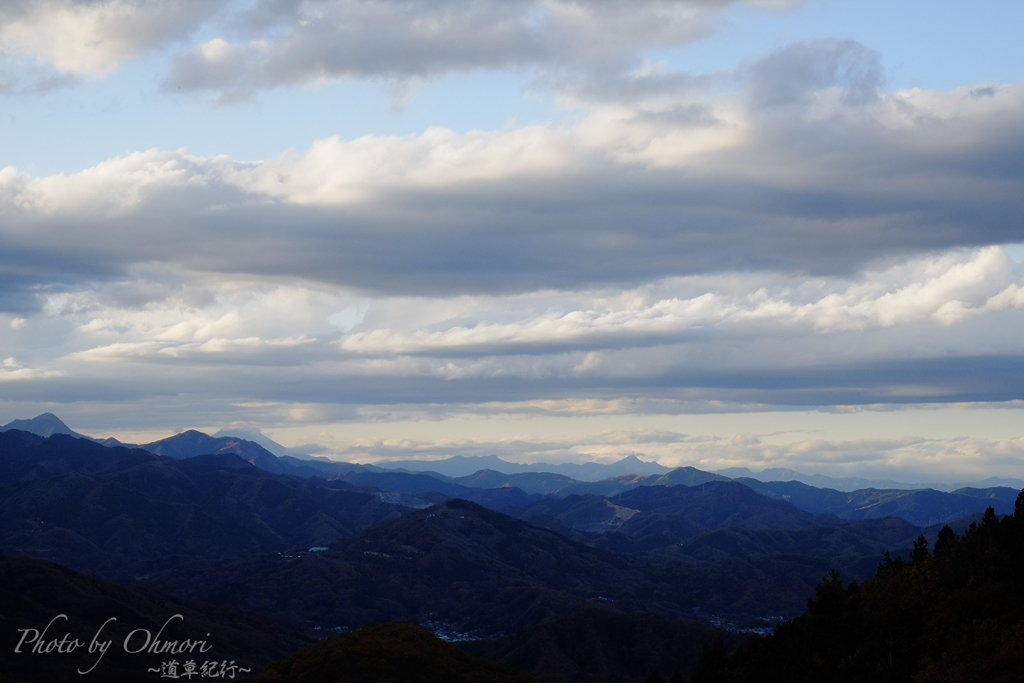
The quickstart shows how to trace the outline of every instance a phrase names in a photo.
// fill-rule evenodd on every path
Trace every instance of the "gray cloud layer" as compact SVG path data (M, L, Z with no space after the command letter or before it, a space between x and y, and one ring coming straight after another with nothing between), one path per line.
M365 0L308 0L284 3L275 1L260 2L253 10L238 18L239 35L252 34L248 42L230 43L222 39L211 40L178 57L164 87L173 90L219 92L224 100L243 97L261 88L342 78L420 79L458 70L540 68L617 72L636 62L640 50L675 45L707 34L713 13L740 0L642 0L626 3L609 0L387 0L379 3Z
M788 48L753 66L749 97L719 96L598 107L574 128L536 127L461 135L434 128L420 136L319 141L302 157L287 155L255 164L152 150L109 161L74 175L33 178L9 168L0 172L1 301L7 310L24 311L29 293L121 276L133 263L160 262L200 272L302 278L370 293L432 295L629 285L672 276L729 271L776 271L814 275L852 274L874 260L948 248L1023 241L1024 90L1014 85L940 93L921 91L894 93L880 90L876 56L853 43L825 42Z

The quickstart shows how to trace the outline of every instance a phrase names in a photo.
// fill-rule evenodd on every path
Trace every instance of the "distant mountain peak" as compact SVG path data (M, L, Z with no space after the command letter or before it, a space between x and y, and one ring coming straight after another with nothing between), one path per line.
M259 429L255 427L243 427L238 427L222 428L213 435L214 438L222 438L226 437L246 440L258 444L274 455L280 457L288 454L288 448L274 441L268 437Z
M54 434L64 434L84 438L82 435L70 429L62 420L52 413L46 412L30 419L16 419L0 428L0 431L17 430L29 432L39 436L48 437Z
M232 452L242 455L248 455L249 461L254 456L260 456L277 459L259 444L235 436L225 437L214 437L194 429L190 429L175 435L142 446L145 450L162 455L166 455L180 459L213 453Z

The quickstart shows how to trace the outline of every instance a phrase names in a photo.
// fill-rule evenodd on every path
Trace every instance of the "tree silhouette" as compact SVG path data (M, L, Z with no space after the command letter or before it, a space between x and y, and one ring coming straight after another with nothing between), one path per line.
M960 538L947 524L940 532L931 556L924 535L920 535L909 563L886 552L874 578L845 588L834 570L818 586L806 614L779 625L771 636L754 639L731 655L709 647L697 665L690 683L757 683L774 680L798 683L878 681L884 683L946 683L961 682L1008 683L1024 681L1024 583L1020 569L1024 562L1024 490L1012 515L1000 519L990 507L979 524L972 524Z
M946 555L956 543L958 539L957 535L947 523L940 531L934 547L934 555L938 557Z
M914 564L921 564L932 556L931 555L928 550L928 542L922 532L914 543L913 550L911 554L911 562Z

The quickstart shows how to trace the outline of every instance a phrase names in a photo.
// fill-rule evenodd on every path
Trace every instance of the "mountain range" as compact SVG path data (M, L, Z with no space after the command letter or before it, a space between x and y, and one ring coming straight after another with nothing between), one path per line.
M265 471L304 478L315 477L406 495L441 494L469 499L503 510L529 503L529 495L561 497L590 494L611 497L642 486L698 485L713 481L729 481L729 477L688 467L677 468L653 474L618 474L595 481L583 481L558 472L519 471L510 474L492 469L481 469L458 477L429 470L386 469L376 466L276 455L256 442L234 436L213 437L193 430L137 447L149 452L182 460L199 455L232 453ZM898 516L922 527L948 522L982 511L990 504L1001 514L1006 514L1019 487L1007 486L966 486L946 491L923 488L891 489L868 488L851 491L814 487L795 480L782 482L743 477L735 480L765 495L786 500L801 509L815 514L830 513L849 520ZM91 439L74 432L57 417L47 412L30 420L14 420L0 430L32 431L41 435L62 434ZM518 469L528 466L510 464L496 457L456 457L425 464L456 472L481 463ZM589 463L589 473L650 466L632 455L611 465ZM118 441L90 439L109 446L125 446ZM791 470L765 470L779 475L799 475ZM416 460L390 463L413 467ZM282 448L263 437L271 445ZM412 508L422 504L414 501Z
M270 471L308 476L350 472L388 470L392 471L425 473L436 478L460 479L485 471L506 475L547 473L561 475L576 482L596 482L624 475L664 475L673 470L656 462L645 461L632 454L612 463L513 463L494 456L456 456L432 461L414 460L381 461L373 465L341 462L308 455L300 449L287 448L273 441L254 428L236 427L221 430L211 437L193 430L137 447L177 457L185 457L216 452L232 452ZM1024 486L1024 479L990 477L983 480L950 483L938 482L913 484L885 479L837 478L819 474L807 474L785 468L771 468L758 472L736 467L704 474L716 474L725 479L751 479L762 482L795 481L811 486L849 492L865 489L884 489L915 490L929 488L948 493L959 489L1007 487L1018 490ZM97 439L74 432L53 413L44 413L32 419L17 419L1 427L0 431L15 429L46 436L64 434L90 439L106 445L128 445L113 438ZM580 489L566 493L599 492Z
M545 463L523 464L506 461L494 455L488 456L455 456L444 459L430 461L412 460L380 461L375 465L382 468L412 471L430 471L452 477L463 477L481 470L489 470L503 474L514 474L534 472L546 472L563 475L579 481L594 481L623 474L664 474L672 469L653 462L644 461L634 455L627 456L613 463L569 463L553 464Z
M1018 489L1024 487L1024 479L992 477L981 480L976 480L953 483L941 482L908 483L885 479L870 479L855 477L837 478L819 474L806 474L786 468L769 468L756 473L746 468L735 467L717 471L717 473L734 479L747 478L763 482L794 481L820 488L828 488L846 492L871 488L876 489L894 489L909 490L929 488L947 492L963 488L979 488L1006 487Z
M815 515L731 481L711 481L699 486L672 485L638 486L610 498L594 495L542 496L507 487L493 489L459 488L510 514L437 491L446 482L421 475L379 472L400 482L436 483L435 493L405 493L358 486L341 479L304 478L265 471L229 452L179 459L139 449L110 447L60 434L46 438L13 429L0 434L0 553L26 553L119 581L142 580L180 595L267 613L299 630L313 625L352 628L379 621L433 619L488 633L524 628L546 617L565 616L587 605L610 603L626 611L685 616L695 607L740 618L796 612L834 550L841 552L845 567L859 577L888 548L907 548L920 529L904 522L900 534L890 533L883 543L871 538L878 528ZM714 531L763 529L843 528L844 541L822 541L825 532L786 537L760 537L724 552ZM777 590L761 599L751 587L761 580L773 580ZM463 586L454 594L443 589L454 581ZM743 577L727 585L724 576Z
M940 524L964 517L990 506L999 514L1008 514L1012 512L1018 490L1007 487L993 487L982 489L967 487L946 492L931 489L901 490L862 489L850 493L812 487L795 481L766 483L750 479L738 479L737 481L764 495L791 502L801 509L818 514L833 514L847 520L880 518L890 516L900 517L920 526Z
M310 483L306 480L271 474L228 452L178 460L139 449L108 447L59 433L47 438L15 430L0 433L0 550L8 554L27 553L111 578L127 580L184 557L213 559L323 545L354 534L391 515L399 515L412 509L379 492L360 491L343 482Z
M739 632L766 632L783 618L797 617L830 568L859 583L923 550L1009 515L1023 505L1016 490L1006 487L962 487L951 491L867 488L848 491L679 468L651 473L622 473L589 482L562 472L477 470L460 475L339 463L276 454L257 442L232 434L207 435L193 430L138 447L76 435L55 416L45 415L0 429L0 554L30 556L0 561L11 588L4 595L4 619L9 598L20 606L15 618L32 621L62 600L79 610L93 604L78 597L97 591L104 606L124 603L192 605L194 619L239 618L255 627L254 642L273 632L288 647L266 648L262 662L294 652L304 634L330 643L279 661L264 676L309 681L315 660L356 668L361 657L422 656L454 671L499 671L449 650L412 626L375 630L374 623L403 621L464 642L462 649L550 683L616 680L641 682L656 672L679 681L714 642L740 644ZM0 682L12 673L35 681L52 680L44 673L0 665ZM30 605L11 596L37 594Z

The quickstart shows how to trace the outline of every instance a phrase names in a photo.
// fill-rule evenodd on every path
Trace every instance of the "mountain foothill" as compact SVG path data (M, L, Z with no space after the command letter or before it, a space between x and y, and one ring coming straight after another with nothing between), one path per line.
M180 614L196 633L211 634L222 654L266 681L494 680L563 682L697 680L836 680L870 671L886 680L938 680L933 659L944 656L963 668L972 658L946 652L933 631L942 620L918 605L919 617L901 637L900 668L879 664L878 617L896 582L933 599L945 586L969 592L991 584L978 601L1020 600L1003 579L1005 558L1020 556L1024 493L986 481L953 487L831 489L796 480L763 481L742 470L736 478L687 467L669 469L631 457L610 465L522 466L491 457L363 465L272 451L253 440L191 431L139 446L76 434L55 416L47 414L0 428L0 569L4 639L44 626L49 614L68 614L64 631L94 632L111 615L118 629L157 629L160 614ZM76 680L82 658L23 653L0 659L0 681ZM119 655L102 662L105 681L147 680L143 659ZM843 646L813 640L824 612L857 625ZM999 637L1017 642L1022 621L999 608ZM964 610L974 619L950 626L970 640L986 615ZM841 651L860 662L848 670L820 665ZM991 671L1002 672L997 646L979 655ZM815 665L803 670L783 654L788 647ZM764 678L760 670L782 672L783 678ZM13 653L17 639L2 646Z

